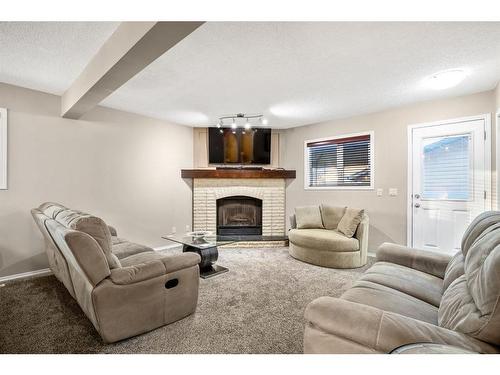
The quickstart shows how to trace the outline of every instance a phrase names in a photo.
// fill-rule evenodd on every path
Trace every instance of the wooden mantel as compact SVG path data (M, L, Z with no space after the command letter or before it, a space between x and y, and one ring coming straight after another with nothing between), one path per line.
M272 169L247 169L243 168L239 169L231 169L185 169L181 170L181 177L184 178L250 178L273 179L296 179L296 170Z

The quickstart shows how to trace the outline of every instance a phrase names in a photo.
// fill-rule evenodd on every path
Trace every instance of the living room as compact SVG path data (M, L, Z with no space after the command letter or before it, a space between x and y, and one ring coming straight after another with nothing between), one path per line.
M274 20L191 17L145 17L147 22L125 16L113 21L66 18L44 22L2 19L0 28L0 353L5 354L432 354L499 354L500 221L498 188L500 103L500 22L428 22L350 22L285 19Z

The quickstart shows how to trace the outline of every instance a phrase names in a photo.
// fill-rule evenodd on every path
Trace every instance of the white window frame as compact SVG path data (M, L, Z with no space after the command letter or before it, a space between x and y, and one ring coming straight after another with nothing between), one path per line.
M307 190L373 190L375 183L375 156L374 149L375 131L366 131L364 132L338 135L308 140L304 141L304 189ZM309 156L307 150L307 143L319 142L359 136L364 136L369 134L370 138L370 186L329 186L311 187L308 182L309 174Z
M0 108L0 144L1 148L0 157L0 190L7 190L7 110L4 108Z

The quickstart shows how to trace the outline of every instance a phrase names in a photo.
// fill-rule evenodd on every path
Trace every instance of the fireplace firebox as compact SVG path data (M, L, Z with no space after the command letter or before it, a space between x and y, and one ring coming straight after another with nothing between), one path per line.
M256 198L245 196L231 196L229 197L221 198L217 200L217 235L262 235L262 200Z

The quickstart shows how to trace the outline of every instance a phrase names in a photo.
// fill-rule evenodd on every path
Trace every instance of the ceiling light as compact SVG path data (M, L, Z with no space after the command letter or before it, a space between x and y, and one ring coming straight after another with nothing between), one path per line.
M247 131L248 130L251 128L251 125L248 119L247 120L244 127Z
M268 124L268 120L266 118L262 117L261 116L260 121L262 125L266 125Z
M217 128L221 128L222 124L223 126L223 122L224 121L220 120L219 121L217 124Z
M464 80L466 76L466 71L459 69L454 69L438 72L430 76L425 79L425 84L429 87L435 90L441 90L453 87L457 85Z
M235 119L233 118L231 127L232 129L236 129L237 127Z

